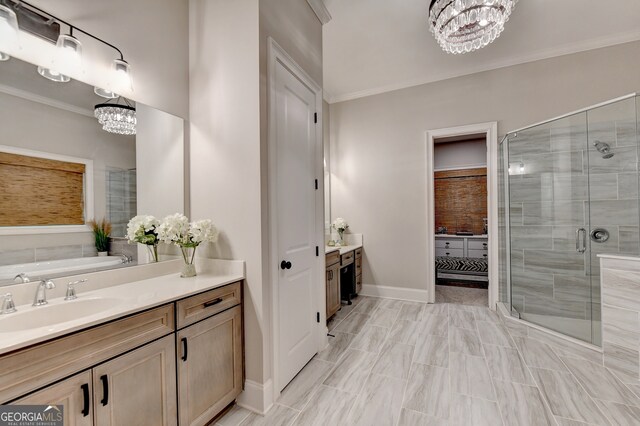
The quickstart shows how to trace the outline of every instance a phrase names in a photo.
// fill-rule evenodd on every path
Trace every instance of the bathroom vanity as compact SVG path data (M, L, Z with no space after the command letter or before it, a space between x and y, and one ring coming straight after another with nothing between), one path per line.
M18 304L18 312L0 317L0 402L15 404L62 404L71 425L113 425L136 424L171 425L203 425L208 423L241 393L244 379L243 332L243 262L203 260L198 277L182 280L177 272L165 273L172 266L179 270L179 260L139 267L143 271L126 270L142 279L113 286L104 285L112 274L115 281L122 280L122 270L83 275L96 289L78 288L78 299L68 302L52 293L48 305L37 307ZM63 291L66 280L57 280L56 292Z
M326 318L328 319L336 313L341 307L341 300L345 300L349 301L351 297L359 294L362 289L362 256L363 246L361 242L355 242L354 244L338 247L325 247L326 271L325 281L326 283Z

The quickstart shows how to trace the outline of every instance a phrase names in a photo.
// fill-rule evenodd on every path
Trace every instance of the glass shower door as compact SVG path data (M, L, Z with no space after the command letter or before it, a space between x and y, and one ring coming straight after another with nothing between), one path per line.
M580 113L513 133L508 135L509 213L511 300L512 307L522 319L588 342L593 342L592 316L591 257L589 247L590 214L589 209L589 163L586 113Z

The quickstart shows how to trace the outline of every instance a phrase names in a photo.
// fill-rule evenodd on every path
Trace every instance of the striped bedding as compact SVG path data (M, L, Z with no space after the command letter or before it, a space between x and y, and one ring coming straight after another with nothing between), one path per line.
M464 272L476 275L486 275L488 270L488 264L486 259L482 258L451 257L444 257L440 256L436 258L436 271L441 272L450 271L459 273Z

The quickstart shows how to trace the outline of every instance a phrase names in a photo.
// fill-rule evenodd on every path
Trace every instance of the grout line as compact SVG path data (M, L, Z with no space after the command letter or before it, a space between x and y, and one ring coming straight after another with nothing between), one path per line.
M536 389L546 408L551 416L555 422L559 425L559 423L555 415L551 409L550 405L542 391L540 389L536 379L531 370L531 367L525 362L519 346L515 344L515 340L511 334L510 330L506 327L505 327L509 335L514 342L516 350L520 359L527 370L527 371L532 379ZM559 357L553 350L550 345L547 345L552 351L555 355ZM527 336L526 338L531 338Z
M487 374L489 375L495 398L494 404L495 403L499 413L503 425L508 426L506 422L499 403L498 398L498 393L495 385L493 376L489 367L484 345L480 336L478 322L477 317L475 321L476 327L476 331L480 345L482 349L483 357L484 362L487 369ZM475 318L475 311L474 316Z
M611 421L610 416L603 412L600 408L595 401L597 399L590 395L585 386L581 382L574 374L573 372L562 358L562 357L558 356L563 364L567 368L568 372L571 376L578 384L583 391L584 391L586 396L591 400L595 409L603 415L603 417L607 419L611 424L615 425L615 423ZM572 357L567 357L570 358ZM535 381L535 376L534 379Z

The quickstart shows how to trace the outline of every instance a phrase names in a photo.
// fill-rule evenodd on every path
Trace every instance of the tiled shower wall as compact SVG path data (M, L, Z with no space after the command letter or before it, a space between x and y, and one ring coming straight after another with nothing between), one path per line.
M106 187L106 192L107 196L106 217L112 224L112 237L124 237L126 234L126 227L130 219L136 215L137 208L136 195L136 170L131 170L112 169L107 171Z
M600 294L598 253L640 253L639 240L638 183L637 162L638 138L635 113L635 98L624 101L520 132L508 141L510 172L509 183L511 283L513 307L521 313L600 321ZM590 231L601 226L609 231L610 239L605 243L587 242L587 251L583 255L576 251L576 229L582 227ZM607 160L593 147L596 140L608 143L615 155Z

